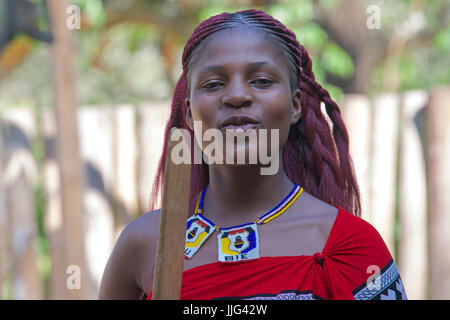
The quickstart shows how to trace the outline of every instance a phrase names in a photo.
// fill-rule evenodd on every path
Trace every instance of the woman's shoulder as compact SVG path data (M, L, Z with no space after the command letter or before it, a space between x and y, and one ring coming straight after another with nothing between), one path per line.
M158 236L160 214L161 210L157 208L157 210L147 212L139 217L133 220L126 225L122 232L127 241L129 241L132 245L137 246L142 246L155 245L154 241L156 241Z

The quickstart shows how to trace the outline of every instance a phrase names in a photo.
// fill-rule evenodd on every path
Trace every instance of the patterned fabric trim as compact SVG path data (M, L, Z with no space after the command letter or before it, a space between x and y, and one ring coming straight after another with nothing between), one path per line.
M291 290L287 290L281 292L277 294L259 294L250 296L236 297L226 297L216 298L212 300L323 300L323 298L317 296L312 293L312 291L303 291Z
M368 281L353 291L354 298L357 300L407 300L405 290L396 265L392 259L390 259L386 266L381 270L379 276L373 277L372 281Z

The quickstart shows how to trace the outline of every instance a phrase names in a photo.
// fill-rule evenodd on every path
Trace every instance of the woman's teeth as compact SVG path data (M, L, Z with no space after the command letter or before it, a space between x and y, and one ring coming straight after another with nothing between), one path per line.
M236 130L241 130L245 131L256 126L256 124L252 123L245 123L247 124L243 124L237 125L231 124L224 127L225 129L229 130L238 131Z

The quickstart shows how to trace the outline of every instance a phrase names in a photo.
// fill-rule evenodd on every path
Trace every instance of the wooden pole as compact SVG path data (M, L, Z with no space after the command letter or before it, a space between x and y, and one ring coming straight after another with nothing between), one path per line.
M138 216L139 209L138 186L137 153L138 155L137 141L136 112L132 105L122 105L115 108L114 116L114 140L115 151L114 149L115 176L114 191L115 197L120 205L118 209L122 211L126 224Z
M361 195L362 218L370 222L372 217L370 202L370 184L371 134L372 130L371 113L371 104L369 100L365 95L353 94L347 94L344 97L342 114L350 136L350 153L354 163L355 168L355 172L360 189Z
M179 142L170 139L168 143L167 156L165 166L165 171L162 206L159 230L159 234L152 298L154 300L176 300L180 299L181 284L184 265L184 254L185 242L186 222L188 215L191 167L190 164L175 164L172 160L172 150ZM170 138L176 129L173 128L170 133Z
M165 123L170 115L170 101L158 104L145 104L140 106L138 116L138 143L137 150L139 150L138 157L138 168L139 200L140 212L146 212L143 210L148 210L150 201L148 192L152 187L152 181L154 180L157 169L158 157L162 152L164 145L164 129ZM158 198L157 204L162 204L162 199Z
M74 280L78 278L74 285L62 284L67 286L67 299L86 299L95 296L89 293L87 270L84 253L83 228L83 219L84 211L82 198L83 178L83 172L80 157L78 140L75 85L75 74L73 65L75 48L73 41L73 35L71 30L67 28L66 23L67 15L66 11L71 2L67 0L49 0L48 4L52 25L54 40L52 44L53 79L56 115L58 134L56 138L61 175L62 206L65 240L67 270L78 270L71 274Z
M3 145L3 136L2 121L0 117L0 300L4 299L3 294L3 284L6 280L7 270L9 269L8 262L9 257L8 253L7 222L7 213L6 213L3 183L3 163L5 156L5 151Z
M373 119L371 172L370 186L371 210L372 215L371 222L381 235L387 246L391 254L395 255L394 246L395 202L396 171L398 139L398 122L400 106L400 101L399 96L395 93L385 93L377 96L374 100L374 107L372 111Z
M398 266L409 299L425 299L427 267L427 251L426 241L427 221L426 172L424 155L419 131L415 122L418 118L421 110L427 103L428 95L424 90L407 91L403 97L402 114L402 128L400 136L400 155L399 188L400 192L399 207L400 235L398 243Z
M114 244L114 212L107 195L114 189L114 120L114 112L111 108L91 107L78 109L80 154L84 164L86 181L83 193L83 200L85 212L83 231L87 270L91 276L90 286L95 292L97 297L102 275L110 253Z
M450 256L449 252L450 244L450 131L450 86L445 87L439 87L431 91L429 104L427 109L428 123L427 129L428 137L427 160L429 191L429 216L428 223L429 257L430 299L450 299Z

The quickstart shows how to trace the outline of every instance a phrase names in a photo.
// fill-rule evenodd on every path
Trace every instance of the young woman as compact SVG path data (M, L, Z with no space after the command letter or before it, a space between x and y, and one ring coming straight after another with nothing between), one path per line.
M203 135L212 128L225 135L230 131L241 133L251 130L277 132L278 147L270 157L279 160L278 170L271 174L261 174L262 164L259 157L257 163L204 163L192 165L191 194L191 213L187 223L185 261L181 299L405 299L406 295L396 266L382 238L372 226L360 218L360 196L349 152L349 138L338 107L326 90L315 81L311 61L305 48L298 43L294 34L277 20L262 11L246 10L234 13L225 13L209 18L197 27L185 47L182 60L183 71L174 93L170 119L166 127L165 146L169 138L169 130L174 127L187 129L203 151L207 153ZM151 292L159 223L159 210L155 210L131 222L122 232L107 264L101 285L100 299L122 299L151 298ZM163 151L153 194L154 199L160 190L167 153ZM252 144L247 140L244 146L247 161ZM262 145L272 143L258 136ZM321 102L325 107L327 118L321 110ZM237 153L237 148L223 151Z

